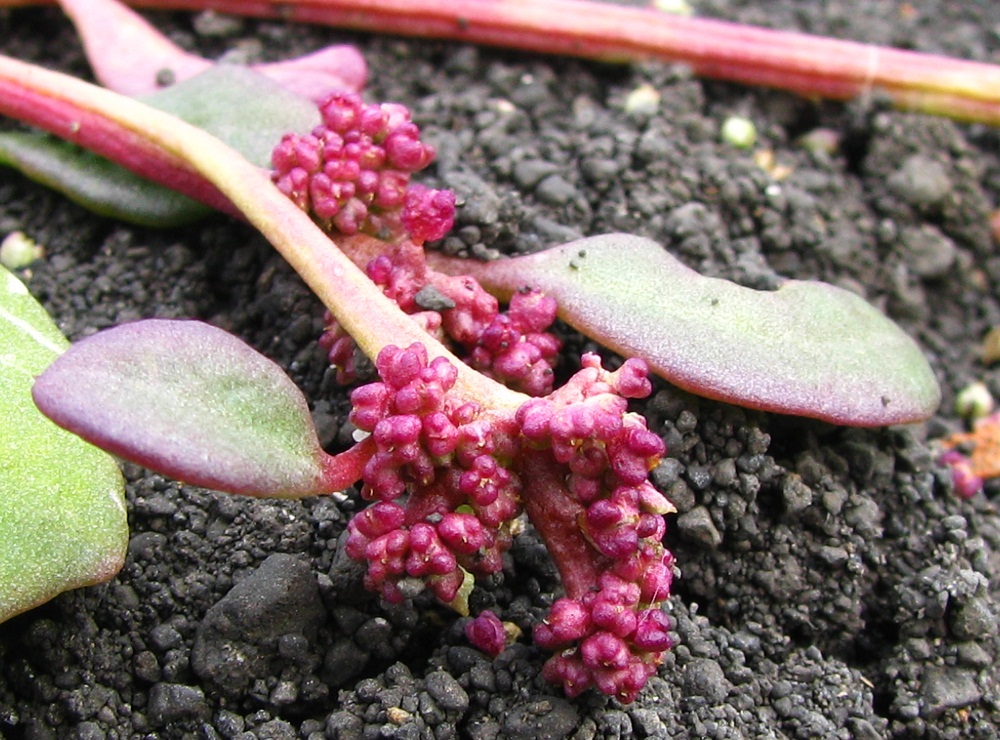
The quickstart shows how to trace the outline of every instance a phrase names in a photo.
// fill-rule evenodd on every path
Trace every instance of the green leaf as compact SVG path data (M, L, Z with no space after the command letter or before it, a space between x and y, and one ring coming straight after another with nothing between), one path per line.
M59 425L113 453L186 482L223 491L261 496L296 497L331 492L331 458L321 449L304 396L280 367L229 333L200 321L154 320L137 321L102 331L75 344L37 378L33 395L39 408Z
M62 140L37 132L12 132L0 132L0 163L16 169L31 179L61 193L96 214L143 226L157 228L177 226L200 219L212 212L211 208L172 190L147 180L104 158Z
M29 132L1 132L0 137L0 163L14 168L96 213L143 226L164 227L181 225L204 217L212 210L195 200L139 176L107 159L45 134ZM321 121L315 104L256 72L234 65L217 65L196 76L143 98L149 105L173 114L211 133L232 146L257 166L269 167L271 152L286 132L309 131ZM136 147L130 156L143 156L142 147Z
M307 133L321 123L318 107L310 100L290 91L278 83L256 72L238 65L217 64L199 75L138 99L152 107L171 114L206 131L236 149L249 161L261 167L270 168L271 153L284 134L291 132Z
M557 299L561 319L621 354L645 359L657 374L693 393L753 408L812 417L848 425L875 426L924 420L934 413L940 401L939 386L918 345L890 320L857 295L825 283L788 280L775 291L756 291L724 280L704 277L683 265L653 241L631 235L613 234L580 240L533 255L477 265L468 270L486 286L508 294L524 286L535 287Z
M34 301L23 284L9 272L0 267L0 622L27 610L69 589L101 582L111 578L123 565L128 538L123 479L113 458L56 426L39 412L30 398L33 380L67 347L67 342L40 305Z

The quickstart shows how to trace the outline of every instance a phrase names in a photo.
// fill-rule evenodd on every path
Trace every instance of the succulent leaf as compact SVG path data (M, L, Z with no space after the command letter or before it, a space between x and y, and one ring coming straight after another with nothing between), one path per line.
M701 276L672 257L656 242L632 235L610 234L581 240L525 257L466 266L488 289L508 294L529 286L557 299L561 319L623 355L644 358L656 374L693 393L747 407L818 418L841 424L871 426L911 422L927 418L937 409L941 390L918 345L889 319L856 294L822 282L789 280L774 291L757 291L723 280ZM461 265L439 262L447 271L461 271Z
M113 458L45 419L32 402L30 389L35 376L47 367L69 344L46 313L14 275L0 267L0 401L0 622L46 601L66 590L102 582L112 577L123 565L128 538L123 478Z
M94 335L73 345L37 379L33 392L38 407L56 423L107 450L185 482L231 492L259 496L296 497L331 492L327 470L331 459L320 447L304 396L280 367L229 333L202 322L152 319L121 325Z

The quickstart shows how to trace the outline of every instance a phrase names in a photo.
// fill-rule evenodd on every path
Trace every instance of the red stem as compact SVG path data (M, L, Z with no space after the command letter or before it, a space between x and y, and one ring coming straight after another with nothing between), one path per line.
M649 59L686 63L700 76L782 89L808 96L844 100L880 91L899 108L951 116L958 119L1000 125L1000 66L798 33L778 31L715 20L676 16L655 10L587 0L307 0L287 0L278 4L269 0L132 0L133 4L149 8L198 10L209 8L228 13L323 24L378 33L437 38L608 61L635 61ZM35 0L0 0L0 5L25 5Z
M558 569L567 598L577 599L597 588L599 576L608 571L608 559L599 554L584 536L578 523L585 510L566 488L562 471L553 462L550 450L523 449L519 459L518 472L525 485L522 495L522 504L530 520L544 541L546 547Z
M63 139L104 156L138 175L195 199L225 213L242 218L242 214L225 195L184 161L151 144L142 137L100 115L82 108L55 95L39 95L30 86L31 67L21 66L22 73L20 78L0 73L0 114L31 124L48 131Z
M364 467L376 450L376 445L373 438L369 437L344 451L334 455L324 455L323 462L323 476L324 492L341 491L349 487L361 479Z

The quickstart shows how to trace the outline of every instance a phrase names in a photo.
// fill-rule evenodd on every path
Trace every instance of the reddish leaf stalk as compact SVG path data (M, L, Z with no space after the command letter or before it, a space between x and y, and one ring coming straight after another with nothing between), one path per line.
M46 130L61 138L102 155L137 174L234 216L241 216L240 212L218 189L192 170L187 162L148 142L145 137L127 129L104 116L77 105L62 94L58 87L53 87L40 94L35 88L53 73L23 62L0 56L0 113Z
M615 62L655 59L688 64L698 76L788 90L805 96L847 100L876 92L887 95L895 107L1000 126L1000 68L994 65L805 34L777 31L710 19L680 17L648 8L629 7L589 0L467 0L458 4L447 0L294 0L278 4L256 0L134 0L135 6L195 10L207 8L229 13L330 25L372 32L444 39ZM29 4L21 0L0 0L0 6Z

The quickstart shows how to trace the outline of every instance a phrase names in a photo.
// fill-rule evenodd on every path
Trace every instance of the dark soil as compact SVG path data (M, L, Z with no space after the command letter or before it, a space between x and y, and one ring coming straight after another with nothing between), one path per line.
M970 501L957 498L928 441L962 425L951 410L957 389L981 379L1000 397L1000 372L979 360L978 345L989 327L1000 325L1000 259L986 222L1000 201L1000 131L887 110L876 98L848 105L811 103L787 95L694 79L681 68L660 64L616 67L451 44L351 35L332 30L177 14L150 17L185 46L210 54L274 59L344 39L360 46L372 67L368 99L409 104L440 155L422 181L454 188L463 203L456 231L444 247L474 254L536 250L579 236L621 230L654 237L695 269L757 287L773 286L776 276L825 279L864 294L920 341L945 388L941 413L925 425L860 431L754 412L693 398L661 382L642 408L670 451L653 478L679 509L667 535L683 574L669 603L680 643L636 703L625 706L596 694L568 702L537 676L545 657L524 638L492 662L465 642L459 618L427 601L389 609L360 590L358 572L340 553L337 543L358 496L289 502L243 499L189 487L126 465L131 541L125 570L109 584L72 592L0 626L0 735L13 738L678 738L994 738L1000 734L998 605L1000 534L996 483ZM315 340L322 328L322 308L256 232L221 216L186 230L152 232L97 218L13 173L0 171L0 235L19 228L46 246L47 257L21 274L71 339L138 317L200 317L232 330L280 362L313 399L316 419L331 446L345 441L346 392L334 385ZM1000 63L1000 6L988 1L844 2L706 0L694 3L700 13ZM539 542L527 533L514 546L502 577L478 589L478 600L528 633L558 592L558 582ZM69 25L55 9L27 9L0 13L3 50L87 77L86 65ZM719 125L731 113L750 117L786 177L777 181L745 152L720 142ZM831 155L804 149L796 139L819 126L842 135L842 147ZM662 96L655 110L626 111L626 97L642 84ZM568 331L567 370L588 342Z

